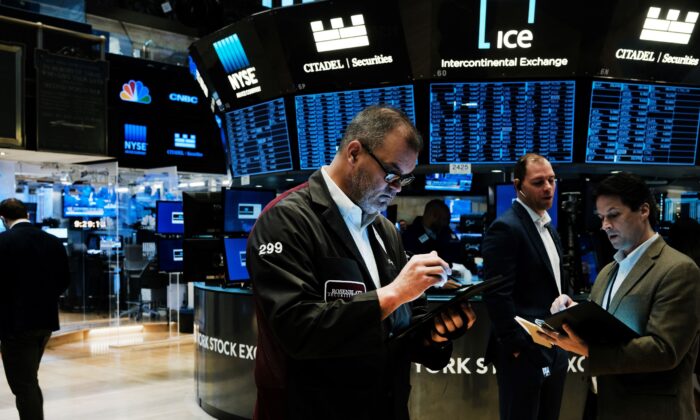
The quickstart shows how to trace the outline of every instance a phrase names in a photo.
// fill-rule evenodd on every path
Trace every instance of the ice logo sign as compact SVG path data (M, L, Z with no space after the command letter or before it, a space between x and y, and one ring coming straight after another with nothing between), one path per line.
M355 48L369 45L369 41L363 15L359 14L350 17L351 26L346 27L341 17L330 19L330 28L325 29L322 20L309 22L311 27L316 47L318 52L325 52Z
M239 98L262 91L256 75L256 68L252 66L243 48L243 46L237 34L233 34L212 44L224 68L233 91L236 92L236 97Z
M151 104L151 97L149 93L149 89L140 81L131 80L127 83L123 84L122 89L120 93L120 97L123 101L140 103L143 104Z
M680 44L688 44L698 18L699 12L688 11L684 21L679 20L681 12L675 9L669 9L666 14L665 18L661 17L661 8L653 6L649 8L639 39L641 40Z
M505 48L509 49L520 48L530 48L532 44L533 34L529 29L507 29L497 31L496 48L500 49ZM480 0L479 28L478 49L491 49L491 43L486 40L486 22L487 4L488 0ZM528 9L527 24L532 25L535 21L535 6L536 0L529 0Z

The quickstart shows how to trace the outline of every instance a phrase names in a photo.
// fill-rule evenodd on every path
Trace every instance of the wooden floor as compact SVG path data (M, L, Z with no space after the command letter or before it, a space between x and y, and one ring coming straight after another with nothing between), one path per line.
M83 341L64 343L51 342L46 350L39 372L39 378L44 397L44 411L46 420L71 419L168 419L212 419L196 404L194 373L194 345L192 335L163 332L145 333L138 327L125 327L118 330L112 329L92 330ZM0 378L0 420L18 419L13 396L10 391L3 374Z

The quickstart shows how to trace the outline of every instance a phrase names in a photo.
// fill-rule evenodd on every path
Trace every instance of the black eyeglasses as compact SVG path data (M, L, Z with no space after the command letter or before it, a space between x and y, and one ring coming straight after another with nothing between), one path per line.
M402 187L409 185L410 183L414 181L415 177L413 174L408 174L402 175L391 169L383 162L372 153L368 147L361 143L368 155L373 158L386 174L384 178L386 183L390 184L398 182Z

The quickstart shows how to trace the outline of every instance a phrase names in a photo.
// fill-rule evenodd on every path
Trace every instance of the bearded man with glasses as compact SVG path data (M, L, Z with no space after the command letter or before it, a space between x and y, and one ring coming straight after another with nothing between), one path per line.
M448 363L452 350L451 339L474 324L475 314L467 305L442 313L431 331L393 341L389 339L410 324L411 319L426 312L424 290L445 280L450 271L448 264L435 253L416 255L407 260L399 234L390 222L380 214L400 191L414 179L412 175L422 143L420 134L402 111L387 106L371 106L359 113L348 126L333 162L312 174L307 182L279 196L263 211L248 239L247 265L252 281L257 311L258 337L255 378L258 391L254 419L408 419L409 378L411 362L421 363L431 369L440 369Z

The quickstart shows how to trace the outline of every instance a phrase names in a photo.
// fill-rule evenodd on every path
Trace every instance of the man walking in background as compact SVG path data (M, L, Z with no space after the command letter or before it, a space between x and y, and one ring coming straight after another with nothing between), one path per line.
M2 270L0 277L0 348L6 379L16 399L16 404L21 420L43 419L43 397L38 381L38 369L46 345L52 332L59 329L59 322L57 298L68 286L70 279L67 256L60 240L29 223L27 208L20 200L10 198L0 202L0 217L7 230L0 234L0 266Z

